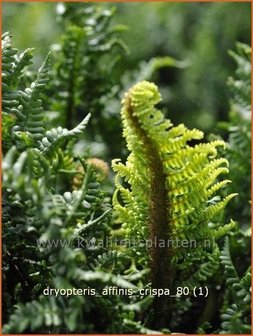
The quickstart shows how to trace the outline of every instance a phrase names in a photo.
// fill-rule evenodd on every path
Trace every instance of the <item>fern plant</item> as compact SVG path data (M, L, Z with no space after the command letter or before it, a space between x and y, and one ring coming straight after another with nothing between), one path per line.
M96 244L96 241L103 241L109 237L110 207L100 186L92 165L83 158L74 157L73 144L76 137L82 134L89 119L90 114L77 126L70 131L60 126L47 130L44 121L42 94L48 79L48 57L38 73L36 81L23 90L21 83L25 68L31 61L30 49L19 56L18 51L11 46L11 37L7 34L3 35L3 84L4 94L3 119L5 130L3 134L4 149L3 168L3 268L4 290L3 296L4 320L3 333L70 333L115 332L120 325L128 332L135 332L142 326L135 323L134 316L140 308L137 303L134 309L128 308L129 300L116 297L97 297L86 295L77 295L69 297L62 295L44 295L45 288L67 290L75 288L93 289L98 295L105 286L113 285L126 288L135 288L134 284L124 277L123 258L119 253L112 256L103 245ZM74 190L72 185L73 177L79 173L78 168L81 163L83 170L83 178L81 184ZM119 265L116 270L111 266L115 263Z
M222 321L221 328L221 334L251 334L250 317L250 313L251 297L250 293L251 281L251 274L250 269L247 270L244 276L240 279L235 269L231 258L229 246L229 240L227 236L226 238L224 248L221 254L221 261L225 269L226 280L226 284L229 290L231 290L234 303L228 305L231 301L231 293L227 292L228 296L226 300L223 308L221 317Z
M250 176L251 164L250 160L251 126L250 118L251 106L251 66L250 62L251 54L251 48L244 44L238 43L235 52L230 51L230 54L236 62L237 66L234 76L229 78L228 83L231 94L231 110L229 116L229 121L220 125L228 131L228 146L227 157L230 162L230 177L233 181L233 184L238 191L238 198L232 203L228 205L225 215L227 218L229 213L233 212L238 223L235 231L231 237L226 239L222 253L221 258L222 263L225 270L226 282L223 305L221 309L221 333L227 333L250 334L251 330L250 320L251 280L250 259L250 240L251 236L250 217Z
M113 155L113 151L120 150L115 147L110 146L111 139L115 139L115 143L120 143L120 131L115 133L115 125L119 123L119 117L116 110L111 111L109 104L109 100L115 97L119 98L120 82L120 75L117 70L117 65L128 51L127 47L120 37L120 32L126 28L122 26L113 26L112 21L115 13L115 9L108 6L108 8L99 7L94 4L81 4L77 7L73 3L58 4L58 17L62 31L61 41L58 45L54 46L54 51L55 63L52 69L52 81L47 91L50 98L48 102L48 109L56 112L54 119L55 124L60 123L68 128L72 128L74 123L79 122L88 111L92 116L89 129L86 133L85 138L91 141L103 142L106 147L106 151ZM93 87L97 87L94 95ZM108 119L113 127L109 125Z
M2 36L3 84L3 310L4 333L124 333L128 334L177 333L250 333L250 318L249 219L248 194L244 192L249 183L248 176L249 164L240 153L249 151L249 128L250 86L249 47L239 44L238 54L232 54L239 64L235 79L229 80L233 96L232 106L234 119L229 124L228 150L224 151L226 144L223 140L206 141L202 132L196 129L191 130L182 124L175 126L154 106L162 100L158 88L150 81L156 69L171 66L184 68L185 64L169 57L155 58L141 65L139 71L124 74L122 81L119 74L110 77L110 69L116 70L117 54L110 48L119 44L121 52L126 47L115 35L122 27L111 27L114 11L90 5L77 7L70 3L60 6L64 34L56 63L51 69L49 54L31 83L26 71L32 60L33 49L28 49L22 54L12 47L10 34L6 33ZM121 114L127 147L130 153L125 165L118 159L113 160L113 169L116 173L116 190L112 199L114 211L112 216L110 195L104 191L103 180L109 173L105 162L96 158L90 158L88 150L84 149L80 158L76 153L75 145L79 137L101 139L99 134L110 118L112 128L102 133L107 144L114 142L117 146L111 146L109 156L116 152L121 145L115 125L120 117L114 113L119 95L133 80L140 81L125 94ZM59 292L74 289L95 290L95 295L46 295L44 290L51 288ZM128 290L134 295L100 295L111 286ZM170 291L171 295L140 294L140 290L147 290L148 294L152 288ZM195 290L202 292L206 286L209 290L208 298L194 297ZM106 246L109 239L117 239L113 246ZM107 66L106 59L112 61L111 68ZM230 220L232 213L238 222ZM97 71L93 77L94 67Z
M189 141L203 139L203 133L196 129L190 130L181 124L174 127L169 120L164 119L163 114L154 107L161 99L157 87L152 83L144 81L137 84L124 96L121 114L123 122L124 134L130 154L125 165L117 160L113 161L113 168L116 173L116 190L113 201L114 208L121 221L124 234L131 239L135 237L142 239L149 239L152 245L148 254L145 250L145 244L142 248L138 246L131 250L138 270L150 265L151 273L150 280L154 288L170 288L175 291L178 286L186 286L192 288L202 283L218 269L220 252L216 240L231 230L234 225L233 221L225 225L218 222L211 224L225 206L237 194L233 193L222 199L216 193L230 181L218 179L220 175L228 172L228 161L223 158L218 158L218 146L225 146L225 142L217 140L209 143L189 145ZM153 309L153 320L151 324L157 328L168 326L170 315L175 303L164 296L154 300ZM183 242L193 240L197 245L193 248L184 248ZM178 247L173 244L176 240L180 240ZM130 188L120 182L121 177ZM213 242L207 246L207 240Z
M230 174L230 178L238 191L239 197L232 203L228 207L227 211L229 212L234 211L236 218L245 228L249 227L250 219L250 208L249 204L250 196L250 178L251 162L250 158L251 138L251 123L250 119L251 113L251 65L250 61L251 57L251 48L247 45L238 43L235 52L230 51L230 54L236 63L237 68L233 77L231 76L228 81L231 97L231 109L229 115L229 121L225 123L221 123L221 126L226 129L229 135L228 140L228 146L227 157L231 165Z

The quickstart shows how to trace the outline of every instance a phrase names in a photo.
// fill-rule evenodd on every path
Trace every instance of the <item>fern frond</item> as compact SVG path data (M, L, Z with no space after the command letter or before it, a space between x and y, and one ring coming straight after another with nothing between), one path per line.
M7 86L11 86L11 83L12 75L14 71L13 70L15 63L15 57L18 51L17 49L12 48L11 42L11 38L8 33L6 33L2 35L2 74L3 88L3 92L9 87Z
M218 269L220 264L219 259L220 255L220 251L217 247L212 254L208 255L207 260L202 263L197 271L194 273L186 280L182 283L178 283L179 286L186 286L190 288L194 288L198 282L199 284L200 280L203 283L215 273Z
M135 71L130 73L131 74L127 73L123 76L123 83L125 83L124 87L129 86L129 83L138 82L145 80L151 80L155 73L160 70L160 69L173 67L178 68L183 68L187 66L186 62L179 61L169 56L164 56L162 57L155 57L146 62L144 61L140 62L139 67L138 65L138 70Z
M11 146L13 142L12 135L12 130L16 122L17 117L16 116L20 102L21 93L18 90L18 86L22 77L25 67L31 64L32 54L33 49L28 49L23 52L19 57L17 54L18 50L12 47L11 40L9 33L2 34L2 106L3 114L2 118L3 136L3 145L4 151L7 151Z
M221 253L221 262L225 269L227 292L230 294L232 303L231 306L226 305L224 310L222 311L221 318L222 321L221 326L221 334L226 334L230 333L237 334L251 334L251 328L250 322L251 318L250 316L251 308L250 310L251 300L251 274L249 270L246 273L244 277L240 279L232 261L230 251L229 243L229 239L227 236L225 239L224 247Z
M218 201L217 193L228 181L219 180L219 175L228 173L228 163L226 159L217 158L218 154L217 147L221 146L225 147L225 143L221 140L190 146L189 141L203 139L203 132L196 129L189 130L182 124L174 127L170 121L165 119L162 113L153 106L160 102L161 97L156 86L152 83L144 81L135 85L125 95L121 112L123 124L123 134L126 139L128 148L131 153L128 158L126 165L114 160L112 165L113 169L117 174L115 182L117 188L113 200L115 210L122 222L122 226L125 230L128 237L145 237L153 242L157 240L168 241L178 239L196 239L198 243L206 239L213 239L215 233L208 225L215 215L220 212L236 194L231 194ZM175 276L182 282L189 278L189 266L198 261L202 266L196 270L191 283L205 280L217 270L219 263L217 245L212 246L211 251L201 243L194 250L190 249L185 253L182 249L169 246L163 247L151 247L147 260L151 258L152 285L156 288L169 288L173 285ZM154 300L157 320L161 321L166 311L166 300ZM124 180L130 185L129 189L120 184L119 178ZM231 224L223 228L223 233L233 228ZM184 258L184 270L177 262ZM133 247L132 252L136 252Z
M223 209L224 209L228 202L234 197L238 195L237 193L234 193L227 196L220 202L219 202L216 204L208 207L205 212L205 215L207 219L211 219L212 217Z
M225 272L227 277L226 281L228 286L230 286L234 296L236 304L238 307L245 308L245 305L249 305L251 300L250 293L246 291L244 286L242 284L232 262L229 247L229 238L227 237L226 236L225 241L224 248L221 253L221 261L225 268Z
M228 84L233 95L233 103L243 118L249 118L251 111L251 53L251 49L248 45L241 43L237 43L237 48L236 52L229 51L229 53L237 63L237 68L236 72L237 78L229 77Z
M115 263L116 263L120 260L126 260L130 261L131 260L128 256L123 254L123 253L113 250L106 252L98 256L97 259L95 259L91 265L91 266L94 270L98 270L108 269L108 267L112 267L113 268Z
M228 149L226 156L230 163L230 169L229 178L233 183L233 187L239 193L239 197L229 204L226 213L228 217L230 213L234 213L238 222L240 223L240 226L250 226L251 216L250 198L251 198L250 192L251 158L251 141L252 137L251 130L251 53L251 47L240 43L238 43L236 47L236 51L230 52L230 54L236 62L237 68L233 77L230 77L228 82L231 94L231 107L229 115L229 121L225 123L221 123L221 126L225 128L229 135L228 140ZM233 188L231 184L228 189L229 191Z
M214 232L215 239L219 239L219 238L224 236L231 231L232 231L236 224L235 223L232 219L230 222L230 223L224 225L219 227Z
M48 75L49 69L49 53L42 66L39 70L36 80L32 83L30 88L25 89L25 91L19 91L20 95L20 104L15 112L17 119L18 126L13 129L13 136L22 139L24 135L29 135L35 143L42 138L45 132L44 123L44 115L42 106L41 95L43 89L47 84L49 79Z
M243 287L247 290L249 290L251 286L251 272L252 271L248 270L245 275L240 281Z
M242 313L238 308L236 304L234 304L229 308L227 308L225 312L221 315L222 322L221 324L222 330L219 334L251 334L251 328L250 324L245 323Z
M40 300L33 301L26 304L22 306L19 306L12 316L10 320L8 325L4 326L3 331L5 333L22 333L26 330L36 330L43 325L47 327L55 327L59 326L61 319L62 310L56 305L55 298L51 297L48 301L45 297L41 297Z
M54 150L58 148L63 141L69 139L74 138L82 134L90 118L90 114L88 114L83 120L81 123L71 130L68 130L59 126L50 130L45 133L45 137L42 138L39 144L40 145L39 147L41 151L45 154L50 155Z

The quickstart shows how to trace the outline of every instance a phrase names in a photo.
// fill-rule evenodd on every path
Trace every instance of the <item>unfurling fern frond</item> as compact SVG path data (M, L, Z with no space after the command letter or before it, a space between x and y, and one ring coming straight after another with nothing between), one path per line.
M154 107L162 99L155 84L144 81L137 84L125 95L121 112L123 123L123 132L130 154L125 165L117 161L113 161L113 169L117 173L116 182L116 190L113 201L115 210L118 214L126 233L129 238L139 237L151 240L152 246L146 260L150 261L152 277L151 281L154 288L172 288L175 281L180 282L187 280L195 271L198 275L194 280L204 280L217 269L217 258L212 257L213 253L219 254L216 243L207 247L206 242L215 238L215 231L210 228L209 223L226 205L236 194L231 194L222 199L214 196L220 188L230 181L219 182L219 176L228 172L228 163L226 159L217 159L219 146L225 147L225 143L221 140L190 146L189 141L203 139L203 133L197 129L189 130L182 124L174 127L170 121L165 119L162 113ZM164 298L155 300L154 308L157 325L162 325L167 317L168 302ZM197 245L193 248L185 249L180 245L175 247L173 243L178 239L182 242L194 240ZM209 259L216 265L205 269L197 267ZM138 261L138 256L143 255L140 251L140 246L131 250ZM126 187L119 182L120 177L129 184L130 188ZM164 245L154 246L157 241Z

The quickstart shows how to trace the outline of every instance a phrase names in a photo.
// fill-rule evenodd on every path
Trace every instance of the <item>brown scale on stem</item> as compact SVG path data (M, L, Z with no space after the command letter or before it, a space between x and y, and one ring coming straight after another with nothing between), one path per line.
M137 118L133 112L133 108L131 104L131 99L129 96L125 98L126 110L129 122L142 142L146 157L147 163L150 169L150 177L151 185L150 185L148 226L152 242L152 246L150 251L151 255L151 263L152 285L153 288L170 288L173 280L173 271L171 265L171 259L174 252L168 247L166 247L166 243L170 238L170 229L168 223L170 205L169 204L168 193L166 189L166 176L164 172L162 161L155 145L142 128ZM153 307L154 311L153 320L151 321L152 327L159 328L165 327L167 323L169 311L169 306L168 297L163 295L164 296L154 298ZM160 247L158 242L165 241L164 245Z

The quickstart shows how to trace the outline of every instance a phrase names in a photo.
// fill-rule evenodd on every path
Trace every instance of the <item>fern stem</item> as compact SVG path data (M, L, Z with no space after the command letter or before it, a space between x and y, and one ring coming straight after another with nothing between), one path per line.
M132 123L132 127L145 146L146 157L147 163L150 168L150 183L149 208L148 210L149 214L148 225L150 234L150 238L152 242L150 251L151 259L151 279L153 288L170 288L173 281L173 270L171 266L171 261L173 253L172 249L166 246L166 242L171 238L170 229L168 226L169 208L170 210L168 195L166 185L166 176L163 169L163 164L157 149L155 145L142 128L137 118L134 114L132 109L130 96L128 98L128 102L126 102L129 121ZM154 312L153 321L151 321L152 327L159 328L166 326L166 321L168 318L169 309L167 296L164 295L159 297L155 297L153 305ZM160 241L164 244L159 244Z

